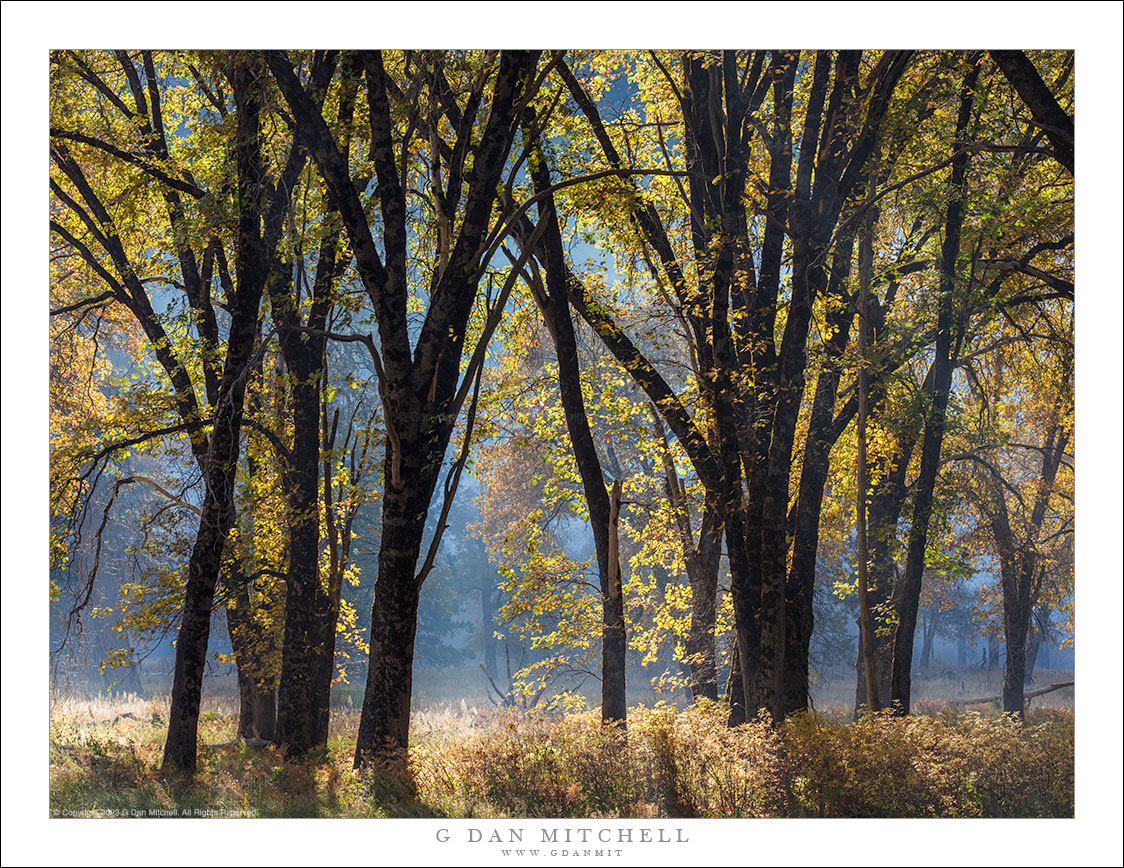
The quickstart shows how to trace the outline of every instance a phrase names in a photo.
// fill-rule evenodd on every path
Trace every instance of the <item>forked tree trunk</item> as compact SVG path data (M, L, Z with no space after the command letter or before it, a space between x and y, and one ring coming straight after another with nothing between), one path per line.
M1004 712L1016 714L1021 720L1025 713L1026 649L1029 615L1023 608L1016 604L1005 608L1006 645L1007 651L1002 694Z
M685 645L687 671L692 698L717 701L718 695L715 631L717 614L718 573L720 568L722 529L718 506L712 497L705 497L697 542L692 530L689 506L685 489L678 475L659 413L655 408L651 408L657 444L660 448L665 477L664 489L679 531L680 546L691 591L692 609L689 631Z
M335 285L347 264L347 258L337 256L340 233L337 209L329 204L324 225L332 227L321 238L312 290L312 303L303 328L300 306L301 288L291 277L293 269L287 267L269 287L273 317L279 331L281 348L291 379L293 442L286 479L289 508L290 558L286 600L285 640L283 646L278 719L279 738L295 756L326 746L338 605L321 575L319 493L321 400L326 368L326 336L322 333L334 302ZM337 121L344 130L350 126L360 71L352 54L344 58ZM319 82L332 67L325 65L312 75ZM343 155L349 154L349 140L343 140ZM338 581L338 575L331 574L328 582Z
M297 135L316 163L350 241L358 274L375 311L380 343L366 341L378 376L387 433L383 526L370 637L370 661L355 758L357 767L383 755L404 767L408 742L413 652L420 585L418 558L431 498L459 409L460 367L469 320L477 294L485 235L490 229L500 181L538 58L538 52L501 52L486 121L478 134L473 128L478 114L447 106L419 119L429 126L434 160L443 160L437 141L446 122L454 127L459 141L467 144L458 166L433 167L434 202L448 221L461 217L456 235L441 231L425 321L413 342L407 316L411 259L406 179L401 177L391 103L402 98L378 51L362 51L355 58L365 77L371 160L377 180L378 220L371 221L351 173L348 159L325 120L318 98L303 85L284 51L267 52L268 63L297 127ZM445 79L439 64L434 63L432 86ZM380 230L380 243L375 243L374 227Z

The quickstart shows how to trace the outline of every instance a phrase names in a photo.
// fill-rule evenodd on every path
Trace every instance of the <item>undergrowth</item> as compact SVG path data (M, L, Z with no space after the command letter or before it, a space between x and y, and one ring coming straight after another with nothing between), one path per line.
M1052 709L1033 710L1024 725L997 714L946 712L903 718L875 714L855 723L838 716L800 714L776 729L759 720L730 730L722 709L710 703L680 711L667 705L632 710L626 731L602 726L595 712L562 716L427 712L416 716L407 779L386 770L353 771L355 717L337 715L326 754L297 760L275 747L253 748L236 738L236 716L212 711L201 715L199 767L194 777L159 770L165 726L157 703L136 712L96 721L62 708L53 711L50 732L50 808L53 816L176 816L350 817L1073 817L1073 713Z

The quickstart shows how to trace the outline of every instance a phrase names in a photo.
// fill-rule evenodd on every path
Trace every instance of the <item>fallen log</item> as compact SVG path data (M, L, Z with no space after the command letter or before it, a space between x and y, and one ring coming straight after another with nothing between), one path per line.
M1028 705L1031 699L1068 687L1073 687L1075 682L1072 681L1051 684L1047 687L1032 691L1024 694L1024 702ZM952 700L948 704L955 705L964 705L988 703L998 703L1002 701L1002 695L983 698Z

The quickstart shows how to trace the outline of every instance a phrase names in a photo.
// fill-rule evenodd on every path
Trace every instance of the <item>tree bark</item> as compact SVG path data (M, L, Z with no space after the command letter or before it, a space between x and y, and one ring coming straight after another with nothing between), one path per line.
M685 648L690 689L693 699L705 698L717 702L718 694L715 637L718 574L720 566L722 531L719 506L710 495L705 498L697 543L694 537L686 492L678 474L666 437L666 432L657 409L651 410L665 476L664 487L679 533L680 546L692 594L692 610L690 626Z
M907 715L910 711L911 674L915 628L921 591L929 524L944 432L955 357L952 313L964 212L964 184L970 155L964 151L953 158L941 261L937 337L932 368L932 389L922 444L921 466L915 484L909 543L904 574L895 603L898 624L895 633L891 683L890 708L897 715ZM980 65L976 55L961 87L959 111L956 128L956 142L965 140L972 113Z
M786 582L786 637L783 706L785 716L808 708L810 646L814 624L813 603L823 495L829 469L830 453L836 441L836 432L841 430L833 416L840 376L840 363L847 345L854 309L843 294L843 285L849 276L852 256L852 237L845 232L836 243L827 293L838 303L827 318L831 335L824 348L823 367L817 378L803 454L793 530L791 564Z
M1038 540L1069 433L1061 423L1062 408L1060 396L1055 406L1055 420L1046 439L1042 454L1042 466L1035 499L1030 515L1023 526L1021 538L1017 538L1011 524L1002 480L997 477L991 480L991 507L989 517L999 556L1006 648L1003 690L1003 710L1023 718L1027 652L1027 637L1037 593L1041 569Z
M359 60L365 73L371 142L370 158L375 170L382 235L381 251L342 152L315 101L298 79L285 52L270 51L268 64L297 125L297 134L314 159L350 241L360 278L374 308L380 341L367 343L378 375L387 432L383 526L370 635L370 659L355 759L357 768L381 756L404 769L408 740L413 652L420 585L425 576L415 573L427 514L456 418L464 338L479 284L481 245L489 228L500 181L538 57L538 52L502 52L486 123L477 138L472 129L474 118L449 109L449 119L465 143L473 141L467 191L457 237L444 233L429 294L428 310L413 347L407 317L409 252L405 182L399 173L390 102L396 91L379 52L360 52ZM455 210L461 194L458 170L449 172L449 188L442 191L435 175L433 192ZM440 118L428 118L436 137Z
M867 710L873 714L881 709L874 643L874 628L868 589L869 556L867 541L867 512L868 490L867 457L867 424L869 381L867 369L868 299L871 287L873 260L873 234L874 216L872 212L865 222L860 243L858 322L859 336L858 409L856 430L857 446L856 520L857 540L857 580L860 615L860 636Z
M544 223L540 247L546 278L546 287L532 287L554 343L557 358L560 395L573 454L581 479L594 539L603 611L602 628L602 723L624 724L627 714L625 683L626 639L618 535L621 480L614 479L611 493L606 492L603 469L589 424L582 392L576 337L569 307L563 243L550 183L550 177L540 145L536 140L532 153L530 169L536 193L543 197L539 204L539 219Z
M231 77L238 111L238 142L236 146L239 194L237 290L229 301L230 325L227 356L219 389L208 458L203 468L206 486L199 528L189 563L182 621L176 645L176 659L164 761L165 766L193 772L196 764L198 718L214 596L227 536L234 519L234 479L238 461L245 386L244 373L254 351L258 311L264 286L266 266L259 223L262 210L261 169L258 148L260 98L253 71L245 63L236 63Z
M717 702L718 696L715 632L717 611L717 583L720 564L721 529L715 508L704 508L697 547L685 553L686 569L692 593L692 609L691 622L685 648L689 667L691 696L695 700L703 698Z
M935 633L935 625L937 614L931 610L924 619L923 624L923 640L919 664L919 668L923 671L928 671L931 666L931 659Z
M744 683L741 673L740 657L736 643L731 650L730 671L726 688L726 699L730 709L727 721L728 727L735 727L747 722L747 717L744 696Z
M238 735L243 738L255 738L271 741L276 741L276 701L275 672L271 678L262 661L270 656L270 649L262 645L270 640L253 623L247 578L238 571L231 571L230 590L234 601L226 607L227 625L236 668L240 699Z
M1045 133L1054 148L1055 157L1073 176L1074 172L1074 153L1075 143L1073 118L1062 109L1033 64L1022 50L992 50L990 54L1031 112L1035 122Z
M330 605L320 574L319 480L320 400L320 371L312 368L323 354L322 339L298 350L292 345L300 342L300 335L294 335L295 340L284 340L291 383L291 407L294 435L290 458L284 476L288 501L289 565L286 596L284 637L278 707L278 740L296 757L316 747L318 742L317 685L318 662L326 635L324 627L329 617Z
M357 742L355 762L358 768L378 755L404 766L409 729L412 688L412 671L419 599L419 590L415 576L432 486L426 486L422 471L403 442L403 478L417 480L416 484L399 488L385 486L382 519L382 535L371 617L369 665ZM431 469L428 476L434 480L436 476ZM390 469L388 465L385 470L389 479ZM392 460L388 454L386 465Z
M608 576L607 586L603 593L602 668L602 723L624 727L627 719L626 674L626 656L627 644L619 547L619 517L622 488L621 480L614 479L610 495L610 508L608 538Z

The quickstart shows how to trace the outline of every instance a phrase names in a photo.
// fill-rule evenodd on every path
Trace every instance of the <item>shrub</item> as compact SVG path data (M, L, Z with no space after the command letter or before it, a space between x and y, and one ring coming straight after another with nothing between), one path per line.
M411 746L408 779L400 771L373 769L358 774L350 767L356 721L350 716L335 730L326 756L296 760L277 748L253 749L234 738L234 717L220 714L204 722L198 772L193 779L158 771L164 733L162 726L135 719L88 721L56 714L51 723L51 810L89 810L111 815L168 807L251 810L261 816L822 817L1072 817L1074 803L1073 714L1063 709L1037 710L1024 723L996 714L945 712L901 718L876 713L856 722L820 714L798 714L776 729L762 719L730 729L724 708L709 702L682 710L666 705L632 710L626 731L601 725L596 712L557 716L508 712L487 717L471 712L422 715Z

